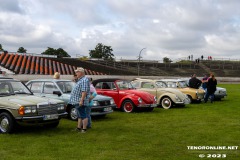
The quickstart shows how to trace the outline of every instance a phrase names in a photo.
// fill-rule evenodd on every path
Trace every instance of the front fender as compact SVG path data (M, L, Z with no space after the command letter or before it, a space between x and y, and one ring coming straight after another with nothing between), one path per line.
M132 101L134 104L134 105L138 106L139 104L139 103L138 99L141 98L141 97L133 95L127 95L123 97L120 99L120 106L119 106L120 108L124 100L128 100L127 99Z

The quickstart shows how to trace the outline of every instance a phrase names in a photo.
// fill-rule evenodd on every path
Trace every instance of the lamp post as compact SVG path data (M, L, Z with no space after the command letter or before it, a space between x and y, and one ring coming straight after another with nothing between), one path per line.
M142 49L143 50L147 48L142 48L139 54L138 59L138 75L139 77L140 65L140 61Z

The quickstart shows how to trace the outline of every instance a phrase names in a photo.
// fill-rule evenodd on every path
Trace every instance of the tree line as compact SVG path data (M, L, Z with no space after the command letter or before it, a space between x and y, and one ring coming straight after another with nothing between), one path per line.
M106 60L114 60L115 58L114 54L112 53L113 51L112 47L110 46L103 45L102 43L98 43L95 48L94 50L89 50L89 56L92 58L98 58ZM71 57L64 49L60 48L56 49L49 47L46 50L40 54L47 55L54 55L58 57ZM23 47L18 47L20 48L16 51L19 53L27 53L27 49L26 49ZM0 45L0 51L6 51L5 48L4 50L1 44Z
M89 57L91 58L95 58L107 60L115 60L115 55L112 53L113 51L112 47L110 46L103 45L102 43L98 43L95 48L96 49L90 50L89 51ZM56 49L49 47L46 50L40 54L47 55L54 55L58 57L71 57L64 49L60 48ZM27 53L27 49L26 49L23 47L19 47L17 51L19 53ZM167 57L164 57L163 60L164 63L170 63L173 61ZM0 43L0 51L5 51L2 46Z

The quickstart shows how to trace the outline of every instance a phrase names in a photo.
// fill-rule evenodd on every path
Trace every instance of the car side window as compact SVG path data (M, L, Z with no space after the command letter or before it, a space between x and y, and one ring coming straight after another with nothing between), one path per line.
M29 89L34 93L41 93L42 82L34 82L29 85L28 86Z
M49 94L53 94L53 91L59 91L57 87L55 87L57 86L53 84L55 83L49 82L45 82L44 84L43 93Z
M10 93L10 88L8 84L6 83L2 83L1 81L0 86L0 94Z
M142 82L142 88L154 88L153 84L148 82Z

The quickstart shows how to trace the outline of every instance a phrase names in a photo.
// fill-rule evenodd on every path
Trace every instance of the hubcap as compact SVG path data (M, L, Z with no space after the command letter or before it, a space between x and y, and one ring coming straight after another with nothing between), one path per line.
M124 107L126 112L131 112L133 108L134 107L130 104L132 103L125 103Z
M72 107L71 111L70 115L71 113L71 117L73 120L77 119L77 112L75 108L73 108Z
M162 104L164 108L170 108L171 104L172 103L168 100L170 99L163 99L163 103Z
M7 118L5 116L2 120L1 118L0 130L3 132L7 132L7 131L9 127L9 122Z

